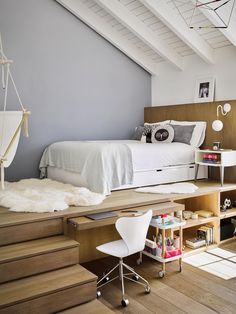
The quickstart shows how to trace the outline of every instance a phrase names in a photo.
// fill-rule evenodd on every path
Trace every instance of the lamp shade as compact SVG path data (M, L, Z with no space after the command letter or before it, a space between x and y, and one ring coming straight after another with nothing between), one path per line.
M223 109L226 114L231 111L231 105L229 103L225 103L223 107Z
M222 130L223 128L223 122L220 120L214 120L212 124L212 126L213 130L218 132Z

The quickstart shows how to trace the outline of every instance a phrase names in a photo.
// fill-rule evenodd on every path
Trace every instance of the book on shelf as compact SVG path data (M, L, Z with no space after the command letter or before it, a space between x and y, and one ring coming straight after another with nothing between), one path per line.
M202 161L208 163L220 163L221 161L221 155L216 153L205 153L204 152Z
M204 239L196 238L190 238L192 239L187 239L185 242L187 247L194 249L199 248L206 245L206 241Z
M197 238L204 240L205 240L206 245L209 245L213 243L213 226L211 225L205 225L198 228L197 233Z

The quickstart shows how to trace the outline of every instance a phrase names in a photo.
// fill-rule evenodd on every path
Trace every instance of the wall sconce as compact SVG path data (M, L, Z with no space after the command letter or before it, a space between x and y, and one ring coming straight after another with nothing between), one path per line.
M229 103L225 103L222 107L222 105L218 105L217 108L217 119L213 121L212 126L213 130L218 132L222 130L223 128L223 123L220 119L219 121L219 113L220 111L223 116L227 115L227 113L231 111L231 105Z

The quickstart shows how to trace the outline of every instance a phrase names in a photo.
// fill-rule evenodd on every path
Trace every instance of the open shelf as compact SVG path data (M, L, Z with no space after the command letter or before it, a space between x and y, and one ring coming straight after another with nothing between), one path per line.
M207 246L203 246L199 248L193 249L185 246L183 253L183 257L185 257L198 253L203 252L209 249L213 249L213 248L217 247L217 244L213 243L213 244Z
M227 209L227 211L223 212L220 213L220 219L230 218L231 217L236 216L236 207L234 207L230 209Z
M186 223L183 227L183 229L190 228L190 227L199 226L203 224L205 224L219 220L218 219L218 217L214 216L207 218L201 217L203 218L194 219L190 219L186 220Z
M233 236L233 237L220 241L220 245L229 243L236 240L236 236Z

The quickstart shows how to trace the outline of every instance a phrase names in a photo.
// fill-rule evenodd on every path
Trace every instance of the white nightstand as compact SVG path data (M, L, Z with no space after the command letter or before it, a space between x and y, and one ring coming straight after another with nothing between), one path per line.
M199 165L216 167L220 167L220 172L221 186L223 186L224 180L224 167L236 166L236 150L229 150L225 149L227 150L197 150L195 153L195 162L196 166L195 179L196 181L197 177ZM206 154L212 155L214 158L210 159L206 158Z

